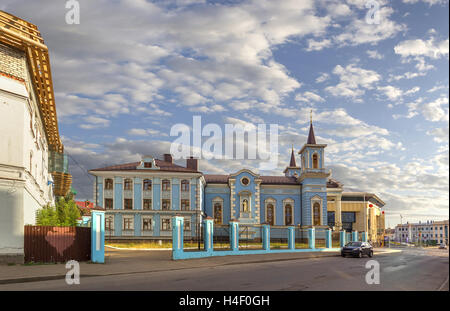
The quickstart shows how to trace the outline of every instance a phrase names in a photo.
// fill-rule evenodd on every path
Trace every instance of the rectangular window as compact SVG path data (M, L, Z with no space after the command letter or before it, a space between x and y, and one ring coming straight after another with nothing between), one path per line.
M165 180L162 181L162 191L170 191L170 180L165 179Z
M190 210L189 200L184 199L182 200L181 201L181 210L185 211Z
M125 210L129 210L133 209L133 203L132 201L134 200L130 199L124 199L124 208Z
M190 219L185 218L183 223L183 227L184 231L190 231L191 229L191 224Z
M109 198L105 199L105 209L113 209L113 199Z
M142 230L145 231L149 231L153 230L152 225L152 219L150 218L143 218L142 225Z
M162 210L169 210L171 209L170 204L171 206L171 203L169 199L163 199L162 202Z
M123 220L123 230L134 230L134 217L130 216L128 217L124 217Z
M143 202L143 209L146 210L151 210L152 208L152 200L150 199L144 199Z
M114 230L114 216L110 215L105 218L105 230Z
M169 218L163 218L161 221L161 230L164 231L170 231L171 229L171 219Z

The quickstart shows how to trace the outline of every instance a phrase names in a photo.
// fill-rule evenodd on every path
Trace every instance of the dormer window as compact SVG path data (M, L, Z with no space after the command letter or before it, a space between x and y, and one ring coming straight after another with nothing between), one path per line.
M152 168L152 163L150 162L144 162L144 167L147 168Z

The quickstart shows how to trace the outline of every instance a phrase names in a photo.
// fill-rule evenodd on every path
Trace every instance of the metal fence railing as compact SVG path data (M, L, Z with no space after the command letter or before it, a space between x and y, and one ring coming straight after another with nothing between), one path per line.
M317 228L315 230L315 248L326 248L326 235L327 229Z
M194 251L203 250L204 248L204 238L203 225L202 221L198 221L198 217L195 217L194 221L191 222L190 234L185 234L188 232L184 231L183 234L183 247L185 251Z
M230 250L230 226L228 225L220 225L216 224L215 226L214 224L213 239L213 246L214 250Z
M288 228L287 226L270 226L270 248L273 249L287 249L288 247L288 237L289 233Z
M257 224L239 224L239 250L252 249L262 249L262 226Z
M300 249L305 249L309 248L308 239L308 231L307 229L303 229L299 227L295 229L295 248Z
M340 246L340 232L338 231L332 231L332 248L339 248Z

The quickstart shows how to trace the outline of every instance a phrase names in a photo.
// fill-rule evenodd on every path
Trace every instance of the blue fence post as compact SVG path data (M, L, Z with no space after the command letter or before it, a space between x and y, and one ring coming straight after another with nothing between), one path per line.
M367 242L367 236L368 236L367 232L362 232L362 242Z
M231 220L229 224L230 226L230 247L232 251L238 251L239 249L239 224L237 220Z
M104 250L105 246L105 212L97 210L92 210L91 217L91 261L97 263L105 263L105 254Z
M352 234L352 241L353 241L357 242L358 240L358 231L353 231Z
M267 224L263 224L262 227L262 245L264 250L269 251L270 251L270 225Z
M332 233L331 229L327 229L329 230L326 230L325 235L326 233L326 248L332 248Z
M182 257L183 249L184 231L183 233L184 222L184 218L179 216L173 216L172 219L172 258L175 259Z
M210 252L214 251L213 250L213 218L209 217L208 217L203 221L204 225L204 243L205 251Z
M344 231L340 231L340 246L343 247L345 246L346 242L346 232Z
M288 228L288 248L292 250L295 249L295 227L291 226L289 227Z
M308 244L310 249L315 249L315 228L308 228Z

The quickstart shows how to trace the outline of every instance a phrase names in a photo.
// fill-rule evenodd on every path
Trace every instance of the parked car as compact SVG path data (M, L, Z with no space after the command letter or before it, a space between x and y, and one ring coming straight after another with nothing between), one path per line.
M447 247L445 243L441 243L439 247L439 249L447 249Z
M371 257L373 256L373 249L372 245L366 242L348 242L341 250L341 255L342 257L346 257L348 255L355 256L360 258L364 255Z

